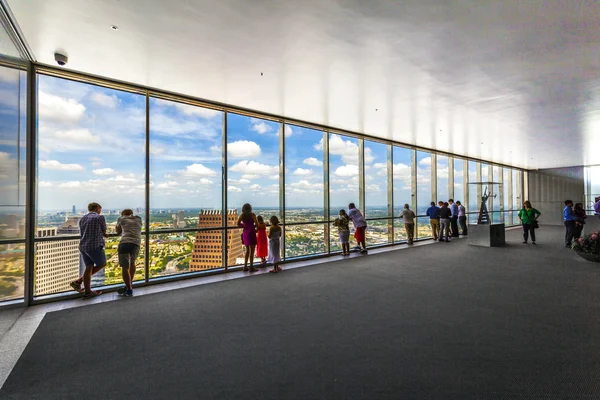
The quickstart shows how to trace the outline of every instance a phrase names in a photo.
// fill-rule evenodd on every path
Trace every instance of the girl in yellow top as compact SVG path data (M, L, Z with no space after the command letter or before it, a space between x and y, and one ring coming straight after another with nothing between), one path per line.
M524 242L522 243L527 244L528 240L529 233L531 233L532 244L536 245L535 230L537 226L537 220L541 214L538 210L532 207L530 201L525 201L523 204L523 208L519 211L518 216L522 224L524 233L523 234Z

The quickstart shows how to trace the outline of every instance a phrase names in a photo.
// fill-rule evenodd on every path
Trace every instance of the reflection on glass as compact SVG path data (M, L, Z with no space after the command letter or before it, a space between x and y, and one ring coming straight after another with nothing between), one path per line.
M502 168L503 178L503 205L504 211L508 211L513 209L512 207L511 200L509 194L510 185L509 187L510 179L510 169L506 168ZM504 222L507 226L513 224L512 218L510 213L504 213Z
M440 155L436 156L437 162L437 198L440 200L446 201L450 198L449 193L449 162L448 157Z
M432 171L431 164L432 161L431 154L426 152L417 151L417 210L413 210L418 215L425 215L427 209L430 205L431 201L437 201L436 199L432 199L432 188L431 175ZM442 200L447 201L447 198Z
M404 223L402 219L395 219L394 222L394 233L395 239L394 237L395 242L400 242L407 241L408 239L404 225Z
M285 186L286 194L285 198L286 204L285 223L316 221L322 221L326 219L324 212L324 197L323 193L324 183L324 168L323 164L324 154L322 142L324 137L322 131L290 125L285 125Z
M469 190L469 196L467 210L468 213L478 213L481 199L481 195L478 191L479 185L470 185ZM472 161L468 161L468 179L469 183L479 182L477 175L477 162ZM470 223L477 223L477 214L471 214L468 219Z
M388 146L383 144L369 141L364 141L365 174L365 201L366 203L364 212L366 218L379 218L389 216L388 203ZM368 226L372 226L375 221L371 221ZM387 222L382 221L383 225L387 226ZM367 235L367 243L370 243Z
M308 225L286 226L285 233L285 257L288 258L311 255L320 254L324 254L326 249L325 238L325 228L324 224L312 224ZM336 236L337 234L337 228L334 228ZM339 245L339 239L337 241Z
M390 225L392 221L387 219L382 220L369 220L367 228L365 233L367 246L384 244L388 244L390 239Z
M468 203L467 199L464 198L464 160L455 157L454 162L454 201L461 201L461 204L466 208L469 206L465 203Z
M24 287L25 243L20 244L8 244L0 245L0 301L13 300L23 298L24 294Z
M78 221L87 211L87 205L91 202L97 202L102 205L109 232L113 232L122 208L131 208L135 214L145 217L145 96L44 75L38 75L39 88L38 93L38 204L37 227L57 228L57 234L78 234Z
M346 209L348 212L348 204L352 202L363 212L363 205L359 204L359 170L358 166L359 156L359 151L358 140L337 134L330 134L329 138L330 176L330 218L335 219L339 214L339 209ZM317 146L316 150L321 150Z
M1 96L0 105L0 239L25 238L24 204L25 206L26 136L26 72L15 69L0 66L0 92Z
M412 192L412 160L413 150L401 147L394 146L393 149L393 205L393 215L398 217L403 208L405 203L412 207L412 198L414 194Z
M150 197L150 230L197 228L203 213L222 208L222 140L223 112L161 99L150 98L150 172L151 176ZM213 226L221 226L220 213Z
M512 172L512 197L513 211L517 210L513 215L513 221L518 224L518 220L515 218L517 215L519 210L521 209L522 205L520 201L519 186L519 180L518 171L513 169Z
M417 227L416 225L417 234L416 236L418 239L429 238L433 237L432 230L430 223L429 217L418 217L417 220Z
M72 290L69 283L77 279L82 273L84 268L81 262L78 239L63 240L38 242L35 244L35 263L34 286L34 295L37 296L65 292ZM37 237L47 237L56 236L56 228L38 228ZM94 275L92 282L93 286L98 286L103 284L105 271L103 270ZM110 256L110 252L107 252L107 261Z
M280 123L236 114L228 112L227 116L228 136L227 150L228 162L228 180L227 184L228 198L228 208L241 212L241 207L246 203L250 203L256 215L262 214L266 221L274 214L281 220L279 200L279 138L282 128Z
M194 232L177 232L179 233L159 234L150 235L149 250L149 277L152 278L189 272L192 259L197 260L196 256L200 253L195 248L196 236ZM215 231L211 239L220 246L221 239L218 235L219 231ZM221 258L221 252L214 256Z

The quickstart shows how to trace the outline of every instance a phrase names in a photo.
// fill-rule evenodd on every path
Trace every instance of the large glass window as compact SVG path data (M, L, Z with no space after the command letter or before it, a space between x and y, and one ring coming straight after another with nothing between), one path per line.
M326 248L325 233L325 225L321 224L294 225L290 224L312 221L323 221L327 219L324 213L324 152L322 143L324 135L323 131L292 125L285 125L285 257L294 257L324 253Z
M196 106L159 99L151 98L150 103L150 230L196 228L204 214L210 215L213 223L213 213L205 213L206 210L216 210L220 213L222 206L222 142L223 112ZM214 226L222 226L221 220L217 218Z
M227 200L230 221L229 226L234 225L244 203L248 203L252 205L254 213L263 217L267 222L272 215L276 215L281 222L280 207L280 196L279 183L280 179L279 152L279 138L281 134L282 127L280 123L262 119L235 114L228 112L227 117L228 135L227 140L228 177L227 190L228 195ZM241 236L241 229L232 229L226 234L234 240L228 244L228 265L243 264Z
M370 245L383 244L390 242L391 219L380 219L382 218L391 217L388 205L388 174L391 174L391 164L388 163L388 145L370 141L364 141L365 172L365 215L368 220L369 229L366 232L366 240Z
M586 195L586 207L589 212L593 212L593 205L595 204L595 200L600 194L600 166L594 166L590 167L586 167L585 169L586 189L585 187Z
M412 191L412 180L413 158L414 150L402 147L393 146L393 199L394 203L393 208L395 217L398 217L405 204L409 204L412 209L413 206L413 199L415 195ZM404 222L400 219L394 219L394 229L395 241L404 241L408 239L404 228Z
M499 223L503 222L503 217L502 210L500 206L503 193L499 192L500 193L493 193L493 197L492 204L493 208L492 223ZM492 173L492 181L500 183L503 177L501 174L502 169L495 165L490 166ZM498 190L501 188L497 185L493 185L494 190ZM504 189L502 184L502 190Z
M145 219L145 147L146 139L145 96L138 94L42 75L38 75L38 208L36 238L43 238L65 235L79 236L79 221L87 212L88 203L97 202L102 205L109 232L115 232L116 221L123 209L128 208ZM68 290L66 285L83 270L75 240L45 241L37 244L35 272L36 279L35 288L36 295ZM93 285L97 286L121 281L116 253L119 237L111 237L105 240L108 263L102 272L94 276ZM44 282L47 276L52 282Z
M415 213L423 217L417 219L417 238L424 238L431 237L432 235L431 229L428 217L424 217L427 209L432 201L438 202L437 200L432 198L432 182L431 178L432 172L432 158L430 153L417 151L416 157L417 163L417 209Z
M291 125L285 125L285 202L285 223L316 221L323 221L327 219L324 213L324 153L322 143L324 135L322 131Z
M26 168L26 72L10 68L0 67L0 301L22 298L24 294L24 266L25 212ZM11 241L4 245L2 241ZM13 45L9 40L6 45ZM0 33L4 31L0 27Z
M520 171L513 169L512 172L512 199L513 209L512 216L514 221L518 222L518 211L522 206L520 190L521 185L520 180Z
M454 201L461 201L461 204L467 208L467 199L464 198L464 191L465 187L464 178L464 159L454 158L453 162L454 166L454 180L453 184L454 190Z
M359 187L359 152L358 139L348 137L336 134L330 134L329 138L330 180L330 218L335 219L339 213L340 209L348 209L348 204L352 202L359 208L365 206L360 204Z
M437 198L440 200L446 201L450 198L449 189L449 161L447 156L437 155L436 159L437 179Z
M469 223L476 223L478 218L479 207L479 203L481 195L480 190L480 186L472 184L470 183L480 182L477 171L478 163L474 161L468 161L468 176L469 188L468 203L467 212L469 213L468 218Z
M510 195L510 169L506 168L502 168L503 180L503 199L504 221L506 225L513 225L512 217L512 213L509 212L512 210L512 207Z

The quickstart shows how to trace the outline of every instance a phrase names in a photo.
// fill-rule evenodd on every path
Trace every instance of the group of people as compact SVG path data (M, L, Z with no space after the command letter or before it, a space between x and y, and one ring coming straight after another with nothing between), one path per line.
M564 204L563 214L564 224L566 229L565 236L565 247L572 247L572 239L578 239L581 237L587 217L586 211L582 203L573 204L573 200L566 200ZM594 210L598 214L600 214L600 196L595 198Z
M435 202L431 202L426 214L429 218L432 231L433 241L449 242L451 237L468 236L468 231L466 215L466 210L460 201L455 201L451 198L446 202L442 201L438 201L437 206ZM412 244L414 233L414 222L406 229L407 231L409 244ZM407 220L405 215L409 205L405 203L405 209L400 217L404 217L406 226ZM411 212L414 219L414 213Z
M100 204L93 202L88 205L88 213L79 222L81 236L79 248L85 269L82 275L76 280L69 284L74 290L83 294L84 299L99 296L103 292L91 290L91 284L92 276L103 269L106 265L105 245L104 238L108 237L105 218L101 214L102 208ZM117 291L120 296L129 297L133 296L132 282L134 278L136 269L135 263L140 250L141 241L142 221L140 217L133 215L132 209L124 209L117 221L116 231L121 237L118 249L119 264L122 269L122 278L125 285Z
M257 257L261 259L261 264L272 263L273 267L269 272L274 273L283 271L279 264L281 261L281 251L280 240L282 231L277 216L271 216L269 220L270 224L268 234L266 229L267 227L263 217L252 212L252 206L247 203L242 206L242 211L237 222L238 227L242 228L241 240L244 247L244 264L243 271L255 272L259 270L254 267L254 263L255 251Z

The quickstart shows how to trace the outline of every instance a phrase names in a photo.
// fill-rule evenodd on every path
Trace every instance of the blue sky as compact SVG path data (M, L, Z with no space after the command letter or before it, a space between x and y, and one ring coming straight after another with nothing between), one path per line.
M58 209L69 210L73 204L83 210L90 201L99 201L105 208L144 207L145 189L145 97L141 95L40 75L38 101L38 179L39 183L38 202L40 210ZM279 207L279 144L281 135L285 135L286 151L285 181L287 207L323 207L323 131L290 125L283 126L276 122L231 113L227 116L228 136L228 206L239 208L247 201L257 207ZM222 192L222 132L224 112L154 98L150 100L151 207L168 209L191 208L220 208ZM329 135L331 202L332 210L352 202L359 203L358 178L358 139L332 133ZM387 206L387 145L365 140L366 199L367 207ZM411 174L412 150L399 147L393 147L394 198L396 210L406 202L411 203ZM431 155L427 152L417 152L417 195L419 208L426 207L431 200ZM438 159L438 198L447 198L448 160L441 155ZM8 148L4 139L0 152L0 162L14 163L15 146ZM5 73L0 83L0 90L5 90L15 80ZM455 169L455 189L462 188L462 170ZM4 131L14 132L14 128L1 121ZM1 104L4 115L9 113L6 104ZM10 96L3 96L3 102L7 103Z

